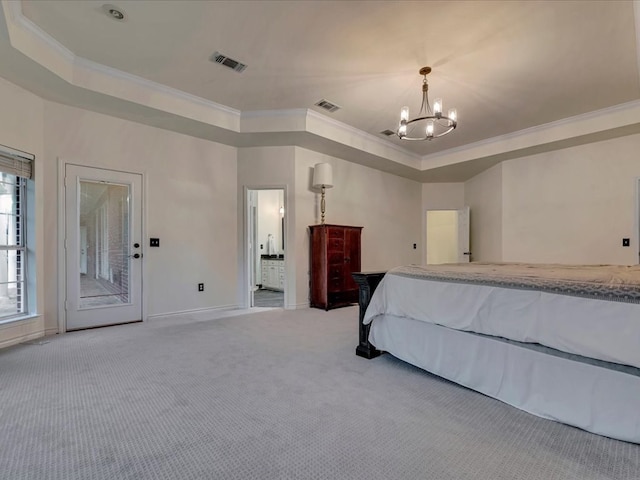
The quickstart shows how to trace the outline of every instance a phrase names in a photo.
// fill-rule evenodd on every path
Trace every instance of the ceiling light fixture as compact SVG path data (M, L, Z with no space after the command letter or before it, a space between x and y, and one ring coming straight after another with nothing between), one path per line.
M120 21L124 21L126 18L124 11L118 7L110 4L106 4L102 6L102 10L108 15L114 19Z
M398 137L403 140L431 140L445 135L454 130L457 126L457 113L456 109L450 109L447 116L442 114L443 103L441 98L437 98L434 103L432 110L428 97L428 90L427 75L432 71L431 67L425 66L419 70L419 74L423 76L422 95L422 103L417 117L409 120L409 108L406 106L401 109L400 122L397 132ZM417 126L425 126L419 130Z

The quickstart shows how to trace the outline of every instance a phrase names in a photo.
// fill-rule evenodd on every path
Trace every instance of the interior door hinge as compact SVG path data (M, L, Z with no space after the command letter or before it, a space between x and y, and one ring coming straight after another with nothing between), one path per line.
M65 299L64 306L65 311L69 310L68 309L68 301L66 300Z

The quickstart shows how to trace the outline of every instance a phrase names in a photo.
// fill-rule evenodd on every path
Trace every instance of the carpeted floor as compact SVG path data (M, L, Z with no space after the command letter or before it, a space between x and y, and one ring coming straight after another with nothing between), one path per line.
M440 379L386 355L370 361L356 357L357 306L325 312L315 309L288 311L278 309L208 321L163 320L70 333L0 351L0 478L9 480L134 479L314 479L541 480L560 479L587 480L640 479L640 446L601 437L527 414L502 403Z

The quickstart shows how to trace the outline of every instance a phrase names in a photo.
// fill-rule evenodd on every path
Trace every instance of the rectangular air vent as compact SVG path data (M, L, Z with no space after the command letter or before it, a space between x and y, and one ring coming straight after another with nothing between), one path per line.
M381 131L380 133L386 136L391 136L396 134L397 133L388 129L385 130Z
M230 58L216 51L210 58L211 61L225 66L239 73L243 71L248 67L244 64L236 60Z
M321 100L314 104L315 105L326 110L330 112L334 112L342 108L324 99Z

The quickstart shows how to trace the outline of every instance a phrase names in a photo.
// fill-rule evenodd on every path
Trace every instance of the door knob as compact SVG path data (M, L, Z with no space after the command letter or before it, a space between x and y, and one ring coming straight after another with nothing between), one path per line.
M136 253L132 255L129 255L130 259L132 256L132 258L137 259L141 257L141 255L142 254Z
M140 244L138 243L134 243L134 248L139 248L140 246Z

